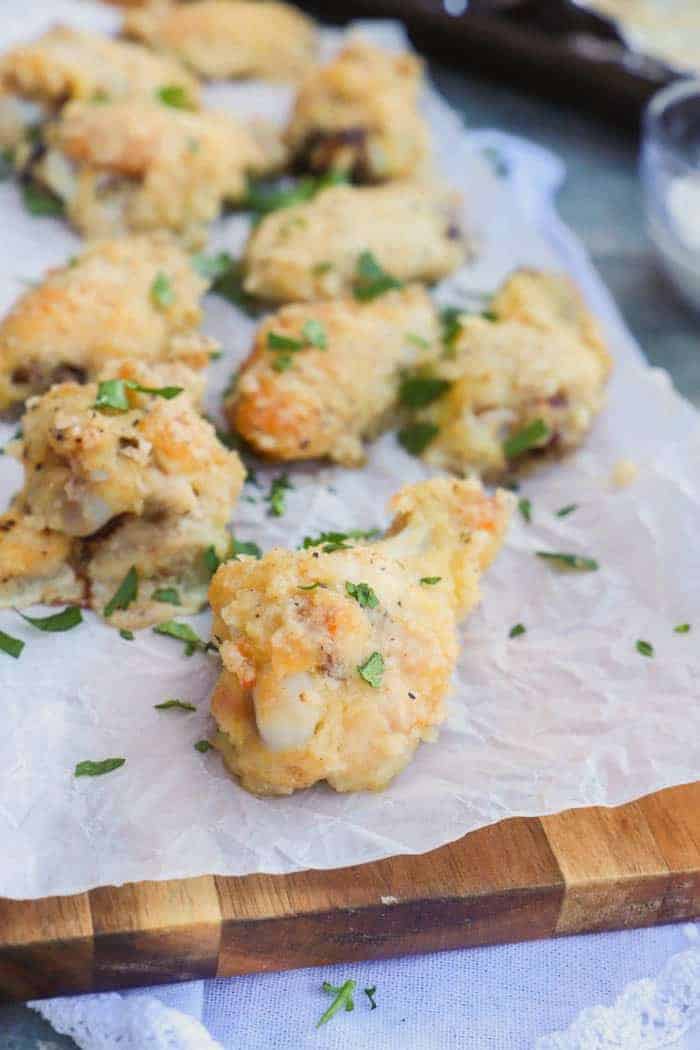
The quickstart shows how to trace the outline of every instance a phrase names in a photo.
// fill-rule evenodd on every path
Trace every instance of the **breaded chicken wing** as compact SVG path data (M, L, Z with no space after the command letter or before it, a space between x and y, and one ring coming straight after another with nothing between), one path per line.
M345 46L338 56L325 66L311 72L301 86L286 134L286 140L298 163L317 173L330 170L348 172L361 181L383 181L413 175L429 153L429 135L426 123L417 110L418 95L422 84L422 64L418 58L407 53L394 55L357 39Z
M401 369L414 367L439 344L439 328L435 310L424 288L416 285L388 293L366 304L351 300L289 305L267 319L259 330L254 348L225 404L232 426L261 454L274 459L287 460L326 457L346 465L356 465L364 459L363 440L380 431L396 403Z
M29 401L22 423L22 438L15 450L27 471L21 506L46 526L71 536L90 536L124 513L138 516L191 515L206 519L225 506L225 522L245 476L237 455L227 450L219 441L211 424L198 415L185 391L166 387L155 393L123 384L116 391L110 383L78 385L66 382ZM124 399L125 407L115 407Z
M400 281L437 281L457 268L464 259L464 246L455 222L453 194L443 188L415 182L402 182L376 188L361 188L343 185L326 188L311 201L272 212L253 231L245 252L245 290L252 295L275 302L287 302L337 298L349 293L356 282L361 259L369 254L384 270Z
M35 41L16 46L0 58L0 93L35 101L49 109L57 109L69 100L84 100L155 99L162 89L175 89L184 104L196 109L201 101L198 81L175 59L156 55L139 45L64 26L56 26Z
M247 173L262 173L277 165L280 154L270 157L252 131L227 114L215 111L192 113L154 102L136 101L110 104L70 103L55 122L44 126L47 151L29 168L29 175L46 186L63 201L70 221L85 235L100 236L131 231L172 230L194 245L202 244L206 225L217 217L224 203L241 201L247 189Z
M189 257L173 239L163 234L100 241L90 246L64 266L51 270L40 284L31 288L18 300L0 325L0 412L46 390L53 383L68 379L95 380L110 361L127 360L153 364L161 361L171 368L178 362L195 370L203 370L217 344L197 331L201 318L200 301L208 285L196 272ZM167 292L165 303L157 299L158 281ZM197 397L197 379L183 384Z
M298 78L313 62L316 52L316 32L312 21L291 5L271 1L264 4L239 0L234 4L211 0L200 0L183 6L164 0L157 0L144 9L125 14L124 33L179 59L197 74L206 78L259 77L284 80Z
M214 614L213 634L219 645L224 668L213 695L211 709L218 726L216 746L245 789L263 795L286 795L325 779L337 791L376 790L385 786L407 765L421 740L434 740L446 714L445 701L457 655L456 624L479 599L478 579L501 545L510 511L510 497L501 491L489 499L477 482L440 479L404 488L394 500L395 521L386 539L370 545L331 544L301 551L272 550L259 561L246 558L221 566L211 583L210 600Z
M433 465L463 474L473 471L488 479L498 478L510 468L532 462L544 453L562 455L581 444L604 401L604 387L610 371L610 360L605 350L585 342L566 325L543 328L515 321L491 321L478 317L464 317L452 357L442 360L433 371L443 383L442 395L416 412L412 425L422 427L425 441L424 459Z

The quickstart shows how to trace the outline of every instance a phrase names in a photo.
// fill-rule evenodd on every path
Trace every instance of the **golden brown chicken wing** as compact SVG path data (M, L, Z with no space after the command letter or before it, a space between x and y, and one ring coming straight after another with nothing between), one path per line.
M155 99L164 89L176 92L182 104L196 109L201 101L198 81L174 58L158 56L139 45L64 26L56 26L33 42L16 46L0 58L0 93L19 96L37 102L50 109L58 108L70 100L84 100Z
M414 367L439 344L439 326L432 302L422 287L414 285L365 303L349 300L286 306L266 320L258 332L255 346L225 404L231 424L260 453L273 459L287 460L326 457L350 466L364 460L363 439L379 432L395 406L401 370Z
M87 236L101 236L130 231L172 230L197 246L204 240L206 225L217 217L224 203L240 201L246 193L248 173L263 173L279 163L279 152L270 157L252 131L227 114L213 111L193 113L155 102L132 101L100 104L74 102L65 107L57 121L45 126L46 153L30 166L30 174L63 201L69 219Z
M407 53L395 55L356 39L350 43L328 64L310 73L301 86L285 137L292 153L300 164L315 172L332 170L348 172L361 181L383 181L412 175L425 160L429 151L429 135L426 123L417 110L418 95L422 84L422 65L419 59Z
M164 362L171 368L177 363L202 371L217 345L198 331L201 315L200 302L208 283L197 274L188 255L167 235L127 237L96 242L68 263L49 272L40 284L26 291L0 325L0 412L46 389L53 383L68 379L95 380L110 360L132 360L143 363ZM198 398L194 376L185 382L183 372L178 379Z
M421 740L434 740L445 717L445 700L457 655L456 624L478 600L478 578L500 547L510 511L510 497L504 493L488 498L477 482L441 479L403 488L394 501L395 520L387 539L372 544L330 543L299 551L272 550L259 561L247 558L221 566L209 588L214 615L213 637L218 641L224 668L212 698L212 713L218 725L216 745L244 788L262 795L286 795L325 779L337 791L378 790L406 767Z
M335 298L348 294L368 275L362 273L363 260L368 259L399 281L437 281L457 268L464 259L464 245L455 222L454 196L444 189L421 183L403 182L375 188L364 188L341 185L325 189L310 201L272 212L255 229L247 245L245 256L245 290L252 295L275 302L288 302Z
M124 29L127 34L179 59L199 75L208 78L260 77L274 79L294 79L301 75L313 61L316 51L316 32L312 21L291 5L271 1L264 4L239 0L235 3L223 3L218 0L200 0L183 6L164 0L156 0L146 8L126 14Z

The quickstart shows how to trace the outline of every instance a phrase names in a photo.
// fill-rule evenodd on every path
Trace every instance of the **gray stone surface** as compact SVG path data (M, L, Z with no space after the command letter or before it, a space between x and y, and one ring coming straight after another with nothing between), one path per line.
M496 127L525 136L557 152L567 164L568 177L559 202L562 216L584 241L599 271L615 297L631 329L653 364L668 369L680 391L700 406L700 321L678 299L660 274L651 245L645 234L640 188L637 177L637 147L632 134L566 107L515 93L511 89L435 64L432 71L439 87L464 116L469 127ZM65 1050L76 1045L70 1040L53 1036L45 1022L23 1007L0 1008L0 1050Z

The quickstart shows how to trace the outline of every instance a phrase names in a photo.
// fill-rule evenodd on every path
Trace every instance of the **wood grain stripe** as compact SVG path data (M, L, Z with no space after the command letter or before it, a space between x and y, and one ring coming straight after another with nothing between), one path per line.
M13 901L0 899L0 1001L13 1001L81 991L92 986L93 931L88 896L82 894L69 897L58 897L32 901Z

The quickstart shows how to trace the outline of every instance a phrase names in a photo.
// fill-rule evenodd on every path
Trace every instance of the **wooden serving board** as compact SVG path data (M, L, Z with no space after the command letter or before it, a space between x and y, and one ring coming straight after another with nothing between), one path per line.
M399 857L367 865L326 872L312 871L286 876L212 877L101 888L75 896L34 901L0 900L0 1000L7 1001L260 971L269 971L609 929L644 926L700 916L700 783L671 789L619 808L578 810L540 819L514 819L477 831L453 844L423 856Z

